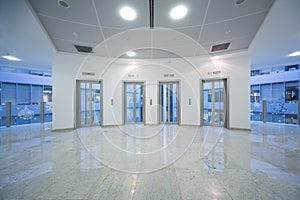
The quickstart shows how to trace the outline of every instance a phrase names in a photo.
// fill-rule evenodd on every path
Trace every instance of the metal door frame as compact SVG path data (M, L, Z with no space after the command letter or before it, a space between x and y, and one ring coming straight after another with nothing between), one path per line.
M123 97L125 98L123 100L124 104L123 109L124 117L123 115L124 121L123 119L123 124L144 124L145 126L145 105L146 107L145 102L145 82L143 81L124 81L123 83L124 93ZM129 84L133 84L134 86L134 106L134 121L132 122L127 122L127 100L126 96L127 94L126 85L128 85ZM143 102L142 115L142 122L136 122L136 92L135 94L136 85L142 85L142 91L143 99L142 104Z
M159 107L159 123L170 124L176 124L180 125L180 92L179 88L180 86L180 81L159 81L158 88L159 86L158 93L158 101L160 106ZM162 118L163 120L162 115L161 94L161 85L163 84L167 84L168 86L168 91L170 91L170 84L177 84L176 90L176 94L177 112L177 122L170 122L170 113L168 109L168 122L164 122L163 123ZM170 108L170 92L168 92L168 108Z
M201 112L200 121L201 119L200 125L209 126L225 127L227 128L229 127L228 123L229 111L228 107L229 108L228 104L229 100L228 83L228 79L226 78L216 79L201 80L200 88L201 94L200 92L201 98ZM225 117L223 125L215 124L215 120L214 122L215 116L215 101L215 89L215 82L219 82L222 81L223 83L223 107L224 117ZM212 116L212 120L211 118L212 123L210 124L204 124L203 120L204 112L204 83L208 83L211 82L212 84L212 89L211 87L212 93L211 100L212 106L211 110Z
M76 101L75 116L76 120L75 124L75 128L84 127L98 126L98 125L102 126L103 120L103 86L102 81L88 80L76 80ZM100 119L99 124L92 124L91 121L89 125L82 125L81 122L81 83L88 83L89 85L89 96L92 96L92 84L99 84L100 86ZM90 99L88 105L89 103L89 111L93 110L92 109L92 99ZM91 112L90 113L90 119L92 119L94 118L94 114L95 113Z

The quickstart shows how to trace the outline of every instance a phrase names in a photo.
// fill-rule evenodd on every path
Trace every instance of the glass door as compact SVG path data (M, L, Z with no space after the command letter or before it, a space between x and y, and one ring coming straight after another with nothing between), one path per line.
M159 93L160 97L160 103L161 107L160 114L160 119L161 123L178 123L178 110L179 112L178 105L178 83L176 82L172 82L174 83L160 83L160 89Z
M100 82L86 81L78 81L77 84L77 121L76 123L77 127L86 126L102 125L101 124L101 92L101 87Z
M144 107L144 94L143 83L125 83L125 123L139 123L144 122L144 113L143 115Z
M203 110L203 117L202 117L204 126L205 125L219 126L223 126L225 125L226 115L226 98L225 80L216 80L212 81L204 81L202 82L203 94Z

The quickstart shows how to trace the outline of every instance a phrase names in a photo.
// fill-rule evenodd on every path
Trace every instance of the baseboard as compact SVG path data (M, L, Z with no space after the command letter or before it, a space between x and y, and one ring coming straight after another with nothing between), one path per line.
M231 127L227 129L232 130L245 131L249 131L250 133L251 129L241 128L239 128Z
M52 132L61 132L72 131L76 129L74 128L64 128L62 129L52 129Z

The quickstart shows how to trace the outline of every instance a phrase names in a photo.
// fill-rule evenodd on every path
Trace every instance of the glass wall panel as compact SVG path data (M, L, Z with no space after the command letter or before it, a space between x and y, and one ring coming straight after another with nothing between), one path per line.
M2 93L1 102L2 100L1 104L5 103L6 102L16 103L16 84L14 83L2 83L2 88L1 95Z
M36 102L38 103L43 101L43 86L41 85L32 85L32 89L31 102Z
M30 104L31 100L31 88L30 88L31 86L27 84L18 84L17 87L17 103L20 104Z

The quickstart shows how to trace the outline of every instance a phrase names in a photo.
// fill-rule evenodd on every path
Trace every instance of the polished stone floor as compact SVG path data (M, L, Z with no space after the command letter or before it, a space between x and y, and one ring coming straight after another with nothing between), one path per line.
M265 124L258 122L251 123L252 131L229 130L215 127L202 127L167 125L153 126L132 125L104 128L96 127L79 129L72 131L51 132L51 124L22 126L0 129L0 199L144 199L172 199L275 199L300 199L300 127L291 125Z

